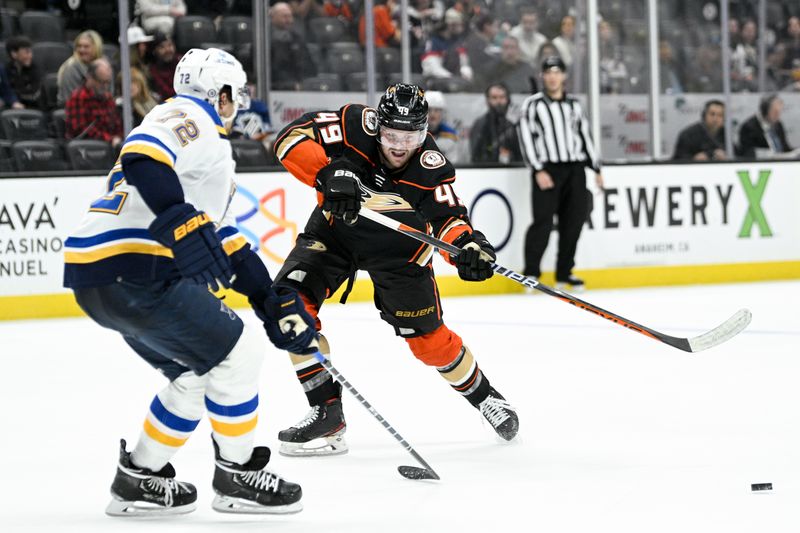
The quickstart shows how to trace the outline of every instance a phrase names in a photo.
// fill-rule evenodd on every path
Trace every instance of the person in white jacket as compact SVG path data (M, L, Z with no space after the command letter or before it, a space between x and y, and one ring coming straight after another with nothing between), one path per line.
M186 15L187 9L184 0L137 0L136 3L135 13L140 17L142 27L149 35L158 31L163 33L172 36L176 18Z

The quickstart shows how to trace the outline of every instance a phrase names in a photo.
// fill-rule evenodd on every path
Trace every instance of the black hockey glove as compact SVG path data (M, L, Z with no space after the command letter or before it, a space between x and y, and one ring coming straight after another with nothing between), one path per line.
M333 161L319 171L316 178L324 197L322 206L323 210L329 211L333 216L351 224L356 221L361 202L361 194L359 176L361 169L352 163L344 159L339 159Z
M270 341L279 349L299 354L310 354L317 350L315 321L307 312L300 297L296 292L283 288L279 288L277 293L272 290L263 298L258 297L250 299L250 303L256 314L262 321Z
M464 232L456 238L452 244L462 249L461 251L455 258L455 264L458 269L458 273L460 278L467 281L483 281L489 278L494 274L490 263L494 262L496 258L495 250L482 233L478 231L474 231L471 233Z
M210 219L206 213L196 210L191 204L182 203L171 206L156 217L149 227L150 232L158 242L172 250L175 264L182 277L201 285L207 285L214 291L219 290L219 286L230 288L230 280L233 275L232 266Z

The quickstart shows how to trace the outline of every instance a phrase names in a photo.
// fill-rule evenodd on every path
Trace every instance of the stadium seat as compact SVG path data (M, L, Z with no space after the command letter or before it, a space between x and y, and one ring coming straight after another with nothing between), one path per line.
M316 76L304 79L301 85L302 90L309 91L319 91L323 92L334 91L342 91L342 83L339 74L328 74L322 73Z
M19 22L22 33L28 37L34 42L65 42L63 22L61 18L51 13L44 11L25 11L19 18Z
M320 69L324 65L321 47L318 43L306 43L309 53L317 68Z
M344 75L365 70L365 62L363 54L360 49L349 46L342 46L348 43L337 43L337 45L331 45L327 52L327 59L328 71L339 74Z
M269 160L267 152L263 144L259 141L248 139L231 139L231 144L233 152L233 156L237 164L237 170L243 169L264 167L269 165Z
M402 70L401 54L399 49L390 47L376 48L376 71L386 74L392 72L396 72Z
M0 173L12 173L16 171L16 167L14 161L12 153L12 142L5 140L0 140Z
M347 34L347 28L344 22L336 18L330 17L318 17L309 20L309 40L314 39L322 45L336 42L340 42L352 40Z
M215 42L217 39L217 34L215 26L210 18L202 16L184 16L176 19L175 24L174 32L176 47L180 52L184 52L192 48L199 48L205 42Z
M0 35L4 40L11 36L19 33L19 25L18 14L15 10L3 7L4 8L0 8Z
M252 18L245 16L227 16L222 19L219 32L219 40L231 44L237 48L241 45L246 44L252 44L253 40L253 35Z
M57 72L61 65L73 54L73 50L71 46L63 42L35 42L32 46L34 60L41 74L44 75Z
M216 48L224 51L229 53L233 55L235 54L235 50L233 45L229 43L223 42L204 42L200 44L200 48L206 49L211 48Z
M65 139L66 127L66 113L65 109L56 109L51 113L50 128L50 136L58 140L62 140Z
M57 73L52 73L43 75L42 81L43 101L46 109L53 109L57 107L58 86Z
M66 145L66 151L71 167L75 170L108 170L114 165L114 152L111 146L104 141L88 139L71 140Z
M455 78L429 79L426 88L428 90L436 90L447 93L452 93L465 92L469 91L470 86L470 82L463 79L453 77Z
M402 82L403 78L402 72L393 72L386 75L385 80L387 86L393 84ZM426 84L424 78L421 74L412 72L410 82L425 89L429 89Z
M346 90L352 92L367 92L367 82L368 78L366 72L357 72L355 73L351 73L344 77L345 87ZM375 88L377 92L382 92L385 88L384 77L380 74L376 74L375 79Z
M0 112L0 124L2 127L5 138L11 141L38 140L47 138L47 128L44 112L32 109L8 109Z
M60 148L56 143L49 141L36 140L34 141L22 141L14 143L12 148L17 170L21 172L50 171L57 171L68 170L69 166L67 162L64 158Z

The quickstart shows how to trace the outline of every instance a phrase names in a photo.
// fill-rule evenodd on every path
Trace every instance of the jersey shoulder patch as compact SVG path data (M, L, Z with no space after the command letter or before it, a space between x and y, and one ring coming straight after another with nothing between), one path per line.
M442 167L446 164L446 160L443 154L438 151L434 150L426 150L422 152L420 159L420 163L422 166L424 168L432 170Z
M377 111L374 108L366 107L362 111L362 128L367 135L374 137L378 135L379 128L379 124Z

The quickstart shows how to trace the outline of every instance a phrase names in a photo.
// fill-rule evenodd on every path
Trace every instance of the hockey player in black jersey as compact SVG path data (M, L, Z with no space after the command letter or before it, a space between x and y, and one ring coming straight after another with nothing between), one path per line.
M413 354L428 366L432 366L489 421L499 436L508 441L514 438L518 430L517 413L493 387L460 337L443 323L441 306L431 261L434 249L358 217L361 204L451 243L463 250L457 257L446 257L465 281L483 281L494 274L489 265L495 258L495 251L482 233L472 228L465 208L453 189L456 171L427 132L427 104L422 90L413 85L399 84L388 87L377 109L351 104L336 111L308 113L281 130L274 147L280 161L296 178L317 190L319 203L276 279L276 286L298 291L320 330L318 312L324 301L346 282L345 300L358 270L367 270L375 286L374 300L382 318L406 341ZM300 423L279 433L283 455L321 455L347 452L343 436L346 426L341 400L341 388L311 354L291 353L292 362L312 409ZM320 333L320 350L327 355L330 347Z

